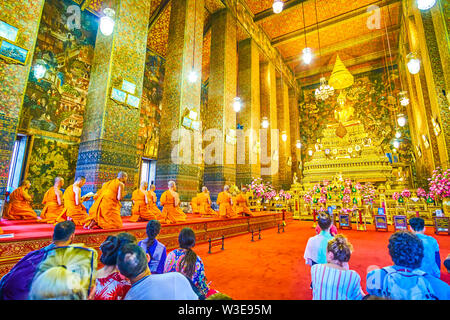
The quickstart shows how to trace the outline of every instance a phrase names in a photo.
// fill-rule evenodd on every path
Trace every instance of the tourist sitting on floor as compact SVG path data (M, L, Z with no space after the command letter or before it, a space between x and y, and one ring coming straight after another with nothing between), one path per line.
M192 249L195 245L195 234L193 230L189 228L185 228L181 230L178 240L180 248L174 250L168 254L165 265L164 272L179 272L185 275L189 279L191 280L194 285L199 291L203 299L214 293L216 293L216 291L209 288L205 274L204 265L202 260Z
M440 268L441 262L438 242L432 237L424 234L425 230L425 223L423 218L417 217L409 219L410 229L421 240L422 240L424 248L424 256L421 265L419 269L439 279L440 277Z
M9 196L9 201L5 205L3 215L3 219L14 220L33 220L37 221L38 219L36 212L33 209L31 205L32 199L31 195L29 193L29 189L31 188L31 184L29 180L23 180L18 188L13 191Z
M166 248L163 244L156 239L159 233L161 228L161 223L157 220L153 220L148 222L146 229L146 231L148 238L144 239L137 244L149 255L151 259L149 262L149 268L152 274L160 274L164 273L164 267L167 255Z
M444 265L449 273L450 271L450 253L444 261Z
M434 299L445 300L450 300L450 286L439 279L419 269L421 265L424 254L424 249L423 242L413 233L406 231L399 231L390 236L388 248L390 256L394 263L393 266L375 269L367 273L367 292L371 295L379 296L395 300L430 300Z
M309 238L305 250L304 255L305 263L311 266L318 264L322 264L327 263L326 253L328 242L334 238L330 233L330 229L332 225L329 215L321 213L318 217L318 225L320 228L320 233L313 237Z
M353 249L352 246L343 235L338 235L327 243L327 264L314 264L311 269L311 274L313 293L313 300L361 300L365 295L361 287L361 278L357 272L349 269L348 263Z
M132 244L127 244L119 250L117 265L120 272L130 280L131 284L131 288L126 295L125 300L198 300L198 296L194 291L186 277L181 274L176 272L163 274L151 274L148 264L150 258L139 245Z
M97 265L97 253L95 249L84 247L69 246L65 247L54 248L49 251L45 259L40 265L31 285L29 300L93 300L95 293L95 273Z
M53 242L49 245L41 249L30 252L17 263L0 281L0 300L28 300L29 289L34 276L39 265L44 259L48 251L56 247L61 247L70 245L73 241L75 234L75 224L71 221L64 221L55 225L53 235Z
M123 245L130 243L136 243L136 238L132 235L128 233L122 233L116 236L108 236L106 240L101 244L100 249L102 253L100 261L104 266L103 268L97 271L96 280L96 291L94 299L97 300L123 300L131 285L128 279L121 275L117 268L117 256L120 249Z

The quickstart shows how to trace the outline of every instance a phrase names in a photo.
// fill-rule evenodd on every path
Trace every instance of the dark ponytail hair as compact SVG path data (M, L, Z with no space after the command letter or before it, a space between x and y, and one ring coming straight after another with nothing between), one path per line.
M322 230L326 230L330 227L332 223L331 219L329 215L325 213L320 213L318 216L318 224L321 229Z
M195 235L194 231L190 228L185 228L180 231L179 237L179 242L180 248L185 249L186 253L182 260L180 264L181 270L188 278L192 278L194 273L197 260L197 255L192 249L195 245Z
M161 228L161 225L159 221L157 220L153 220L149 221L146 227L146 232L148 239L147 249L146 251L148 252L150 248L154 243L156 237L159 233Z
M132 243L136 244L136 238L131 234L123 232L115 236L108 236L106 240L101 244L100 249L102 252L100 259L101 263L107 266L112 266L116 265L117 261L118 252L125 244Z
M327 252L329 252L333 253L334 260L338 261L341 263L349 262L353 248L351 244L350 244L345 236L341 234L337 234L335 238L329 241L327 247Z

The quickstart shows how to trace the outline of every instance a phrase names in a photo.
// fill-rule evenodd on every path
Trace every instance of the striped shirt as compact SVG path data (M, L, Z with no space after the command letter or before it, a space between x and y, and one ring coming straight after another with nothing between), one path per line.
M313 291L313 300L361 300L365 295L361 287L361 279L357 272L350 270L341 270L327 266L324 264L317 264L311 267L311 275Z

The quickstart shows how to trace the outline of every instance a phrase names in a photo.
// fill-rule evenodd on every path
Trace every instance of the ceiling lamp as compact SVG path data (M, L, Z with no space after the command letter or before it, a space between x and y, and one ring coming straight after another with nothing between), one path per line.
M400 142L398 140L394 140L393 144L394 148L398 149L400 146Z
M198 76L195 70L191 70L189 74L188 75L188 79L190 83L194 83L197 82L198 78Z
M297 149L301 149L302 145L300 141L301 140L297 140L296 143L296 147Z
M400 131L397 131L395 135L395 136L397 139L401 138L402 134Z
M262 119L262 123L261 124L264 129L267 129L269 126L269 122L267 117L263 117Z
M415 74L419 73L421 65L421 62L417 54L418 53L412 52L406 56L406 60L408 69L411 74Z
M314 150L310 149L308 151L309 156L312 156L313 155L313 151Z
M302 59L305 64L310 64L312 61L313 56L312 49L308 47L305 47L302 51Z
M335 64L331 75L329 81L329 85L336 89L341 90L339 89L344 89L351 86L354 82L354 78L352 74L350 73L341 60L339 56L340 55L337 55Z
M279 0L275 0L272 6L273 8L273 12L276 14L278 14L282 12L284 4L283 1Z
M409 105L410 101L407 95L407 92L405 91L401 91L399 94L399 101L402 106L405 106Z
M316 99L319 99L324 101L330 97L334 95L334 88L328 85L326 81L325 77L321 77L320 80L320 87L315 90L315 95Z
M233 100L233 108L235 112L239 112L240 111L242 107L242 103L240 98L239 97L235 97Z
M399 114L397 117L397 122L400 127L404 127L406 124L407 120L404 114Z
M284 142L287 141L287 135L286 131L283 131L281 137L283 142L284 140Z
M417 0L417 5L420 10L427 10L431 8L436 4L436 0Z
M100 20L100 30L102 34L106 36L110 36L113 32L115 23L114 20L115 12L113 9L109 8L105 8L102 13L106 14Z
M33 68L33 73L34 77L38 80L43 78L44 77L47 70L46 64L44 60L40 59L39 58L36 62L35 66Z

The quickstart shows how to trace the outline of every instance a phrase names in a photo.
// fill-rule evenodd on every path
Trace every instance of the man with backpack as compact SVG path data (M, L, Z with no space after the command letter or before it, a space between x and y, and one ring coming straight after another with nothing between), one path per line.
M439 279L419 269L421 265L424 254L424 249L423 242L413 233L406 231L399 231L390 236L388 248L390 256L395 265L380 269L376 269L368 273L367 278L367 291L370 295L395 300L450 300L450 286Z
M35 274L40 264L46 257L48 251L56 247L61 247L70 245L73 241L75 234L75 224L71 221L64 221L55 225L53 236L53 242L49 245L41 249L30 252L17 263L0 281L0 300L27 300L31 284Z

